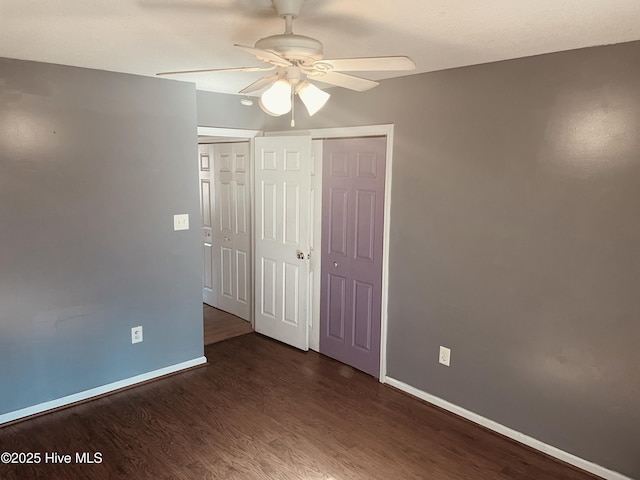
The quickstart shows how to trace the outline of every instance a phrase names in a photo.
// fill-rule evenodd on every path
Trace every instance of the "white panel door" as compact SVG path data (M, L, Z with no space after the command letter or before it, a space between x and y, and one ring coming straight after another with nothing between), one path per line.
M310 187L311 141L310 137L295 136L291 137L261 137L255 138L255 242L255 331L301 349L308 350L309 344L308 330L310 310L309 300L310 286L309 264L310 234L309 228L313 218L310 199Z
M216 297L217 286L215 277L214 256L212 240L213 238L212 230L215 205L214 196L214 191L212 180L213 158L214 158L213 145L205 144L199 145L199 160L200 202L202 233L202 243L204 263L203 268L203 302L212 306L217 306L217 295Z
M214 280L216 287L216 307L246 320L250 322L250 311L251 286L250 271L251 263L250 246L251 242L250 231L250 153L248 141L243 143L213 144L213 161L215 189L215 203L212 232Z

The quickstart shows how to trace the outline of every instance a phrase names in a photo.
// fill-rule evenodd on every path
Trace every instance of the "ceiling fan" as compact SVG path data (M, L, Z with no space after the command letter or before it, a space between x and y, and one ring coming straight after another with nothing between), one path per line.
M416 65L409 57L403 56L369 57L333 59L323 59L323 43L313 38L293 33L293 20L298 17L305 0L271 0L279 16L285 20L285 33L265 37L257 41L254 47L239 45L234 46L254 55L257 59L271 65L263 67L247 67L177 71L157 73L157 75L169 75L214 72L272 72L252 83L238 93L246 94L266 89L261 95L259 105L268 114L274 116L283 115L293 110L295 94L299 96L308 111L309 115L313 115L324 106L331 95L309 82L312 80L361 92L368 90L378 85L378 82L341 72L374 71L399 71L416 69ZM292 112L292 126L295 125Z

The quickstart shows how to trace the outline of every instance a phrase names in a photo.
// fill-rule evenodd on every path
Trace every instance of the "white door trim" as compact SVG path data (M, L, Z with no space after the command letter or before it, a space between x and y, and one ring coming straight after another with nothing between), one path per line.
M312 129L304 131L291 131L265 132L266 136L301 134L309 134L313 140L333 138L377 136L386 136L387 140L384 215L383 250L382 285L380 366L379 381L384 384L386 380L387 362L388 302L390 222L393 154L394 124L383 124L379 125ZM319 330L314 328L311 333L318 338L310 339L310 344L319 344ZM320 287L319 282L314 289L314 295L320 296ZM322 189L322 175L318 179L317 188ZM319 324L319 318L312 318L313 325Z
M249 139L257 136L262 134L262 131L256 130L249 130L202 126L197 126L197 135L200 136L228 137L231 138L242 138Z
M312 176L311 178L313 210L312 211L313 219L311 223L312 229L312 233L310 237L311 249L310 269L313 273L313 285L310 294L310 301L311 309L309 313L309 348L319 353L319 344L320 330L319 326L320 314L321 250L321 245L322 237L321 233L322 221L322 170L323 140L312 139L312 162L311 166Z

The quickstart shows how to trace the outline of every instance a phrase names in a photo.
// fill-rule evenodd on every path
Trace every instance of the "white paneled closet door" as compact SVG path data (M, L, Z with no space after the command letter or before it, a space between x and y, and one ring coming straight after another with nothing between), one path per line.
M206 216L210 211L211 221L210 247L205 246L204 265L205 303L209 303L206 295L209 287L213 293L209 295L213 300L212 306L228 312L249 321L251 313L251 258L250 177L250 150L248 142L201 145L201 150L207 150L211 156L210 173L208 185L203 175L201 164L201 210L203 214L203 234L206 242Z

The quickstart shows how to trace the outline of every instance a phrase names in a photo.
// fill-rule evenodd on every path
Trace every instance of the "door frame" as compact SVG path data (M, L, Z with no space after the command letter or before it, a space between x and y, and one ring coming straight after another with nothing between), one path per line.
M312 140L321 140L333 138L386 136L385 198L384 203L382 285L380 364L379 382L385 383L387 367L388 303L389 266L389 250L391 206L392 172L393 156L394 124L382 124L380 125L358 126L265 132L258 130L249 130L202 126L198 126L198 135L250 139L250 161L254 163L254 143L252 139L257 136L310 135ZM319 313L310 308L311 314L311 328L309 334L310 348L317 351L319 344ZM319 298L320 292L319 272L318 270L313 294ZM320 245L320 228L314 228L314 245ZM322 192L322 175L316 175L315 188ZM252 256L255 254L255 242L252 224L251 245ZM255 318L253 312L253 305L254 299L252 294L251 324L255 329ZM321 220L321 209L316 208L316 212L320 211L320 217L313 220L316 226ZM254 180L251 174L250 179L251 192L254 192ZM251 211L253 220L254 199L252 194L251 199ZM253 282L255 272L251 265L250 275Z
M253 130L226 128L220 127L198 126L197 131L198 136L220 137L220 143L231 141L247 140L249 143L249 161L253 167L254 155L254 145L253 138L264 133L259 130ZM255 254L254 223L253 213L254 207L254 197L253 193L254 185L254 180L253 169L251 168L249 177L250 199L250 204L249 208L251 215L250 230L250 242L251 262L249 262L249 278L251 294L249 298L250 323L253 329L255 329L254 305L254 284L253 286L254 276L253 259Z
M264 132L264 136L293 135L310 135L312 140L321 140L334 138L386 136L386 154L383 241L382 288L381 311L380 367L379 378L380 383L385 383L387 371L388 302L389 266L389 248L391 209L392 170L393 158L394 124L383 124L379 125L342 127L270 132ZM312 319L309 342L310 348L318 352L319 345L319 311L312 310ZM319 269L318 269L314 283L314 298L320 298L320 282ZM314 245L321 245L321 233L320 228L314 228ZM322 174L316 176L315 187L321 196L322 188ZM316 214L320 218L314 218L314 225L321 225L321 208L316 208ZM317 250L322 254L321 248Z

